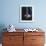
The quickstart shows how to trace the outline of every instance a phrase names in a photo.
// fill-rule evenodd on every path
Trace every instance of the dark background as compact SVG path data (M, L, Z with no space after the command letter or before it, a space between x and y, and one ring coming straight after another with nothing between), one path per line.
M26 9L27 7L22 7L22 20L28 20L32 20L32 17L28 18L30 19L26 19L24 16L26 13ZM32 7L28 7L28 13L32 16Z

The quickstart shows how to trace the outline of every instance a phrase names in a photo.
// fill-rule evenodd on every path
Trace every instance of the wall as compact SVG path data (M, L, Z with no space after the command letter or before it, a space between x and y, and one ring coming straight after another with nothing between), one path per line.
M46 0L2 0L0 1L1 3L1 11L0 20L0 24L4 24L6 26L10 24L16 25L14 26L17 28L24 28L35 27L39 27L39 25L42 27L46 28L46 21L45 23L46 17L46 8L45 3L46 5ZM26 5L24 4L29 5L33 5L34 7L34 16L35 20L34 18L35 21L30 23L23 23L19 22L20 10L20 6L21 4Z
M39 27L42 28L46 33L46 7L45 3L46 5L46 0L0 0L0 32L3 26L3 28L10 24L12 24L17 28L23 28L21 29L25 28L29 28L30 27L35 28ZM35 20L34 18L35 21L30 23L23 23L19 22L20 10L20 6L21 4L26 5L24 4L29 5L33 5L34 7L34 16Z

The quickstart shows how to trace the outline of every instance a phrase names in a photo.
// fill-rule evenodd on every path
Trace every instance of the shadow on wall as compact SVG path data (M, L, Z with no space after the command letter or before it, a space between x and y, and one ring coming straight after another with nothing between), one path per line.
M4 35L1 33L7 31L3 29L7 27L3 24L0 24L0 43L2 43L2 36Z

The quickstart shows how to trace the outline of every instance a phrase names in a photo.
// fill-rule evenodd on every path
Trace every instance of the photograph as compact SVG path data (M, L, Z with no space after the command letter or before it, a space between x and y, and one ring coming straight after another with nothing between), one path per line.
M32 7L22 7L22 20L32 20Z
M33 20L33 7L30 5L21 5L20 10L20 22L32 22Z

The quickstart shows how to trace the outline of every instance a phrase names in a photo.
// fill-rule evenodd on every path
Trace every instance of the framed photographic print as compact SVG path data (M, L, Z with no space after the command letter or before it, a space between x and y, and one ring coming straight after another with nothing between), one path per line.
M34 7L31 5L20 5L20 22L33 22L34 20Z

